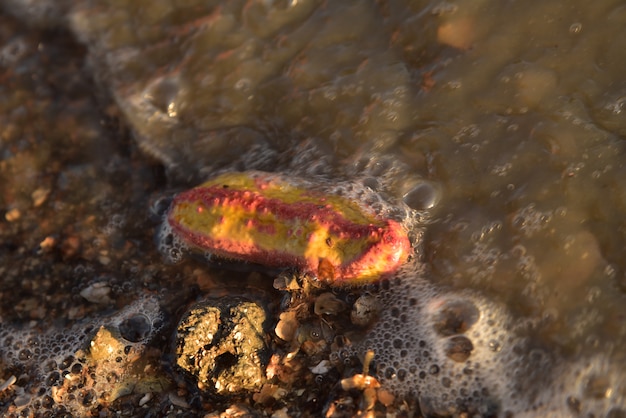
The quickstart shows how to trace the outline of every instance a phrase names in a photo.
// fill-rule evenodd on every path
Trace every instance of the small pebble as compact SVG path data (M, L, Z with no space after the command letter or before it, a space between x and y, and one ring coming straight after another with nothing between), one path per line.
M143 406L152 399L152 394L149 392L148 391L139 401L139 406Z
M299 324L298 320L296 318L296 312L292 311L288 311L280 314L280 319L275 329L275 332L278 337L285 341L292 341L296 334Z
M47 236L45 239L40 242L40 248L45 251L47 251L51 250L54 246L56 242L55 238L51 236Z
M12 375L6 381L0 385L0 392L2 392L7 389L14 384L17 380L16 376Z
M447 342L445 350L447 357L456 362L461 363L467 361L473 351L474 347L470 339L464 336L458 335L450 338Z
M379 316L382 308L379 301L372 295L367 293L360 296L354 303L350 316L352 323L361 327L366 327L372 324Z
M49 189L39 188L34 191L31 195L33 202L34 207L38 207L42 205L46 201L50 191Z
M19 211L20 210L15 208L10 210L5 214L5 219L9 222L13 222L17 220L21 217L21 212Z
M315 366L310 368L311 372L315 374L326 374L332 367L329 360L322 360Z
M109 296L111 289L106 282L98 282L91 285L84 289L80 292L80 296L93 303L103 304L107 304L112 302L112 300Z
M327 315L335 315L345 310L346 306L344 302L340 300L333 294L329 292L327 292L318 296L315 302L314 309L315 314L319 316L326 314Z
M171 392L168 395L170 402L174 405L179 407L188 409L190 406L183 398Z

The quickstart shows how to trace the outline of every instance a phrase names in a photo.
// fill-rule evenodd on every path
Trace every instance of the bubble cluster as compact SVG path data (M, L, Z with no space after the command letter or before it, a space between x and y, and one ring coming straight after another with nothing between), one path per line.
M552 211L541 211L536 208L532 203L515 212L512 218L512 226L522 232L526 237L530 237L547 227L553 216Z
M147 344L160 330L163 325L163 314L156 299L145 296L111 317L95 319L86 324L82 323L65 330L50 330L45 332L35 329L18 329L2 324L0 328L0 357L5 369L15 374L6 381L12 383L4 390L9 391L12 405L6 416L27 416L49 414L60 416L67 414L78 416L88 416L103 402L110 402L123 393L122 386L131 362L137 359Z
M155 238L158 250L166 263L173 264L179 263L183 259L184 255L190 251L189 246L174 232L170 223L164 219L157 231Z
M397 279L382 283L380 292L376 294L381 305L380 319L364 340L356 344L352 353L362 357L369 349L375 352L373 369L384 388L403 398L417 400L422 413L427 416L451 416L465 412L482 416L551 416L579 413L583 416L623 416L626 406L626 386L619 368L611 367L612 361L602 356L572 360L543 349L532 336L533 325L528 321L513 317L505 307L478 294L468 291L450 291L438 288L423 279L423 272L415 270L415 266L407 266Z

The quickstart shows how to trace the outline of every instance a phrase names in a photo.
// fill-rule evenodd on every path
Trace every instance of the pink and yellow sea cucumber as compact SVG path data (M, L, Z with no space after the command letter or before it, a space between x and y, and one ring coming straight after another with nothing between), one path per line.
M225 258L255 263L270 267L296 267L301 271L333 284L355 284L376 280L397 270L408 258L411 248L406 232L400 223L389 219L382 219L353 201L341 196L310 190L281 175L259 172L239 172L224 174L175 196L165 220L178 239L191 248Z

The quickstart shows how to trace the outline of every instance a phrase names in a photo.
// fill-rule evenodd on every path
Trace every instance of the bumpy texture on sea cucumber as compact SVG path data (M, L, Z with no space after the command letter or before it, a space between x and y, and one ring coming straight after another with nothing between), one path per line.
M256 263L271 267L296 267L329 283L344 284L372 281L397 270L407 259L410 251L410 242L402 225L394 220L381 218L357 203L344 197L310 190L280 175L258 172L227 173L176 196L165 220L180 240L196 250L205 251L221 257Z

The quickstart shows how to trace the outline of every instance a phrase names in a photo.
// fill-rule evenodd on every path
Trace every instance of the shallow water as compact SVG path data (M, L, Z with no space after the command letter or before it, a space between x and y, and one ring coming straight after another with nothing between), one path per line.
M546 0L521 1L467 0L399 2L187 2L175 5L165 2L146 8L140 2L111 4L96 1L67 7L67 12L46 24L64 23L88 48L92 72L117 105L142 149L164 163L171 183L189 186L221 171L255 169L292 173L322 182L334 179L363 181L390 201L411 205L423 231L420 273L434 286L455 292L469 289L498 306L505 306L506 322L523 323L529 347L540 347L552 361L550 381L583 379L571 397L582 400L595 375L611 371L605 390L588 390L597 410L607 415L613 405L626 407L626 362L620 349L626 342L626 262L621 254L626 240L626 168L623 161L626 150L626 5L620 0L582 1ZM590 370L569 378L569 368L588 361ZM549 410L572 411L562 403ZM494 372L509 366L503 359ZM430 298L420 302L428 309Z
M622 70L626 62L626 8L618 1L596 3L468 1L374 5L367 2L316 5L312 2L211 6L208 26L204 19L164 28L174 42L133 53L149 57L151 65L133 66L136 58L125 49L137 40L106 37L110 29L84 24L93 11L80 11L71 17L76 30L95 40L95 51L106 50L116 98L132 122L145 148L163 158L179 176L202 176L220 169L253 168L354 178L371 175L379 183L373 186L393 200L402 198L417 209L428 209L424 258L432 268L432 281L461 289L474 288L505 302L516 315L550 319L542 336L569 351L592 350L625 334L623 305L622 212L625 84Z

